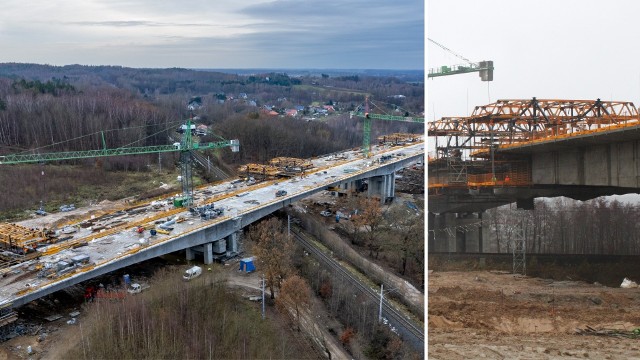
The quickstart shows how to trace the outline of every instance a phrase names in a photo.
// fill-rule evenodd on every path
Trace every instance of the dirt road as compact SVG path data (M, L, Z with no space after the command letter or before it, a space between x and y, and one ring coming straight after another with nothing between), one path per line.
M621 337L640 327L640 289L609 288L602 285L571 281L555 281L535 278L519 277L500 272L475 271L471 272L434 272L429 274L428 295L428 359L474 359L479 358L502 359L551 359L573 357L596 359L640 359L640 339ZM586 331L587 327L607 335L577 334L576 329Z

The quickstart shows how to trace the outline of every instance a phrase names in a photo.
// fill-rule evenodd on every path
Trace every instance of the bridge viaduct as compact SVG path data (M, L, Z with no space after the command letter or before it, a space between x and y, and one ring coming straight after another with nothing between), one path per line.
M395 172L418 161L424 161L424 143L420 142L407 146L385 151L387 161L379 163L380 155L367 158L358 157L354 160L348 161L307 176L307 179L292 179L260 188L241 198L234 197L216 202L217 207L234 207L233 211L226 211L229 215L203 225L201 224L187 228L178 235L168 240L152 244L134 253L103 261L90 270L76 273L68 277L38 286L25 294L15 293L0 298L0 307L17 307L54 292L124 267L162 255L186 249L188 258L192 258L195 252L203 253L205 263L212 263L212 251L216 248L237 249L237 235L243 228L283 207L288 206L297 201L333 186L339 186L344 189L355 188L360 181L368 180L368 194L378 196L384 201L394 196L395 186ZM260 206L245 206L241 200L255 198L260 200ZM273 198L276 189L287 189L288 195L281 197ZM32 279L25 279L15 287L21 288Z
M536 131L544 136L528 136L525 141L500 144L489 148L492 153L485 152L482 167L486 174L474 174L474 161L459 161L457 168L451 158L445 165L445 158L429 161L429 193L428 197L429 215L428 246L435 251L456 252L471 252L496 251L489 248L489 228L486 221L486 210L506 204L516 203L518 208L532 210L535 198L564 196L578 200L587 200L606 195L617 195L640 192L640 125L636 112L619 122L611 121L605 125L576 131L575 127L566 132L557 132L549 124ZM518 108L518 115L531 110L536 98L525 107ZM444 134L432 125L433 135ZM462 172L461 168L466 168L462 181L456 183ZM497 112L494 108L492 118L497 118ZM497 161L489 165L491 156ZM581 120L589 117L584 113ZM519 118L512 114L509 119ZM483 134L485 142L489 135ZM528 118L529 125L533 122Z

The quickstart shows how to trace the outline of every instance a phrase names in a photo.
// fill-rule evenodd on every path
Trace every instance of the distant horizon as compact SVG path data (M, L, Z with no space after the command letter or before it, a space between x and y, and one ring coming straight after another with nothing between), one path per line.
M178 66L170 67L137 67L114 64L91 64L71 63L63 65L58 65L46 63L26 62L0 62L0 65L12 64L44 66L59 67L76 66L99 67L117 67L137 69L177 69L200 70L223 70L227 71L236 70L308 70L324 70L359 71L392 71L401 72L405 71L412 72L425 72L424 68L407 69L397 68L352 68L348 67L342 68L333 68L329 67L325 68L317 67L301 68L293 67L228 67L182 67Z
M225 74L232 74L246 76L268 73L283 73L293 77L302 77L306 76L315 77L319 77L324 74L333 77L347 76L392 77L408 82L423 83L427 80L424 69L398 69L332 68L288 68L284 67L272 68L266 67L248 68L183 68L179 67L161 68L154 68L144 67L138 68L119 65L89 65L77 64L58 65L31 63L9 62L0 62L1 74L17 74L23 71L28 71L30 66L44 68L55 73L67 71L75 71L72 69L81 67L94 68L105 68L160 71L182 70L200 72L215 72Z

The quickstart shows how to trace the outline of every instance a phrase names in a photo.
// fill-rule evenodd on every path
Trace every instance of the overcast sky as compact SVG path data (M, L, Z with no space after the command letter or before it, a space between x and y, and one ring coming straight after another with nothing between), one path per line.
M425 62L424 0L233 0L195 0L189 1L155 0L3 0L0 14L0 62L22 62L57 65L77 64L94 65L119 65L133 67L238 68L329 68L382 69L423 69Z
M494 82L481 82L477 73L434 78L428 81L428 120L438 119L444 116L467 116L475 106L494 102L498 99L528 99L534 97L541 99L590 99L633 101L636 107L640 105L640 1L628 0L595 1L589 0L547 0L525 1L501 0L427 0L427 36L472 61L494 60ZM429 42L427 46L427 67L457 64L464 62Z

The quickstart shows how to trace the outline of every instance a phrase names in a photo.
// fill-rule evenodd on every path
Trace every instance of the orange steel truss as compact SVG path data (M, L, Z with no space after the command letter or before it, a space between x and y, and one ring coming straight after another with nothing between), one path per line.
M632 102L592 100L575 100L539 99L535 98L529 99L519 99L499 100L494 103L476 107L469 117L444 117L437 121L429 122L427 132L428 136L435 138L437 158L462 160L463 152L471 158L489 158L496 154L491 154L491 149L507 148L536 142L540 142L596 132L608 131L624 127L640 125L638 111ZM515 174L500 174L494 170L484 174L469 174L467 186L472 186L485 184L522 186L530 183L530 175L522 176ZM438 163L444 166L445 160Z
M622 126L639 125L638 112L633 103L627 102L592 100L573 100L539 99L534 98L529 100L501 100L484 106L476 106L471 116L465 117L446 117L434 122L430 122L428 128L428 135L439 137L459 137L468 138L492 136L500 145L525 142L546 137L551 138L568 134ZM482 148L488 146L476 145L472 142L466 141L464 148Z

